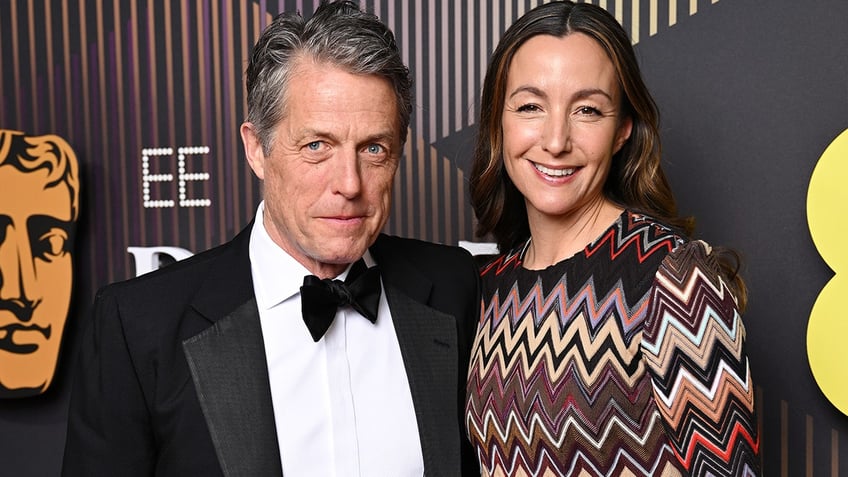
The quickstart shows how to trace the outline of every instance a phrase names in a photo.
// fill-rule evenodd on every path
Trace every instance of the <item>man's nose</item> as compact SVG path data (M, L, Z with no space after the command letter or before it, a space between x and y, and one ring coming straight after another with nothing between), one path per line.
M21 321L29 321L32 316L32 311L36 304L32 297L36 287L36 276L33 259L28 237L22 237L10 226L4 242L0 244L0 301L6 302L6 307L12 309Z
M358 155L355 150L342 150L339 154L335 171L333 171L334 177L333 187L335 192L349 199L357 197L361 192L362 186L361 167Z

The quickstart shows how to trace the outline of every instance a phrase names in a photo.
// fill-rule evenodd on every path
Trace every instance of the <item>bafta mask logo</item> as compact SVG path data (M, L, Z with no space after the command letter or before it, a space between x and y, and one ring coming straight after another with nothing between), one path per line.
M72 247L76 221L78 216L79 182L77 158L71 148L62 138L53 135L29 136L17 131L0 130L0 398L32 396L43 393L53 381L65 324L69 310L73 280Z

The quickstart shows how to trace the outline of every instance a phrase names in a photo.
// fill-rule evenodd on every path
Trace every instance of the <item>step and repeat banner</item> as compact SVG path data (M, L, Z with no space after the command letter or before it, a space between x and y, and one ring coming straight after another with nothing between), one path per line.
M317 0L5 0L0 3L0 371L0 475L57 475L61 466L72 362L97 287L156 269L228 240L252 219L261 188L246 164L237 130L246 113L243 73L252 44L274 15L286 9L312 13ZM745 317L759 411L765 474L775 476L848 476L848 318L844 298L848 293L848 214L848 1L799 2L791 0L593 0L614 14L631 34L645 77L661 109L665 165L683 213L698 217L697 236L741 251L751 302ZM405 155L397 174L388 233L450 244L476 241L467 182L482 79L489 56L507 25L540 1L368 0L361 3L392 27L415 80L415 103Z

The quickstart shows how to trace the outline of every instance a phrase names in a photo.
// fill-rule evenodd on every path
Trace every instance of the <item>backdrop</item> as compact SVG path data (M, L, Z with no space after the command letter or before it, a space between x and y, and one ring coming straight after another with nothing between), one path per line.
M237 130L246 110L242 78L249 49L265 25L281 10L314 11L313 1L145 0L9 0L0 2L0 127L34 135L55 134L65 139L78 156L81 187L79 223L74 248L74 291L55 380L43 395L0 400L0 475L58 475L64 443L71 361L96 288L224 242L251 220L261 191L246 165ZM631 34L645 77L661 109L665 165L683 212L698 217L698 237L741 251L751 299L745 318L759 408L765 473L775 476L848 476L848 418L840 411L841 371L847 351L823 353L828 371L811 370L807 355L807 327L819 293L835 275L817 249L807 224L807 197L811 176L823 153L848 125L848 1L778 0L594 0L614 14ZM480 87L489 54L508 24L539 1L381 1L362 3L390 24L414 76L416 102L405 156L397 176L389 233L453 244L473 238L473 217L467 200L467 177ZM824 199L811 206L841 233L847 232L844 202ZM830 179L848 181L848 152L834 155ZM826 323L842 323L837 306L830 306ZM819 387L812 372L831 380Z

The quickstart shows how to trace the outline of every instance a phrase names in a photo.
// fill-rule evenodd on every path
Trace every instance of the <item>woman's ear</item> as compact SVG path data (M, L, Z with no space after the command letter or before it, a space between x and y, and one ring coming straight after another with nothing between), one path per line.
M628 116L622 120L620 124L616 133L616 137L613 150L613 155L617 153L623 146L624 144L629 138L631 134L632 130L633 123L632 118Z

